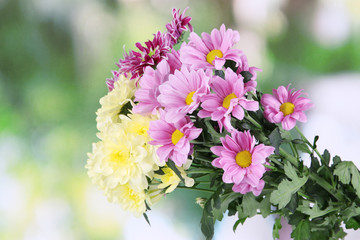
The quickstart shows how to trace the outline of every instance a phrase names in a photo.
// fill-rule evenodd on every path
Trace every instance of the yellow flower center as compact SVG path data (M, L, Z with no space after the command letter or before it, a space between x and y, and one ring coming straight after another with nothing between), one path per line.
M142 200L139 195L138 193L137 193L132 189L128 186L127 185L126 194L128 199L132 201L137 203L138 202Z
M206 58L207 62L213 65L214 65L213 62L215 60L215 56L216 57L222 58L223 56L223 52L222 54L221 50L216 49L211 51L207 54Z
M173 132L171 139L173 144L176 145L184 135L182 132L177 129Z
M228 109L230 105L231 99L237 98L237 96L233 93L232 93L228 95L224 98L222 106L227 109Z
M295 106L294 104L289 102L287 102L283 103L280 107L280 111L285 115L283 116L286 116L293 113L294 111Z
M119 167L123 166L127 164L127 160L129 159L130 155L130 153L128 151L124 150L116 151L111 154L109 160L109 161L114 163Z
M192 98L195 92L196 91L191 91L193 92L190 92L187 96L185 100L186 104L189 105L193 102L193 99Z
M251 165L252 161L252 156L250 152L246 150L245 150L238 153L237 154L235 158L236 162L240 167L245 168Z

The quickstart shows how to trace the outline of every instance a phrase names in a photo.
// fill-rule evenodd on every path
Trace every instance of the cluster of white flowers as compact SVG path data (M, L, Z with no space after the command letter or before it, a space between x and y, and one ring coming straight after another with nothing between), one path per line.
M97 127L99 131L97 137L101 140L93 144L93 152L88 154L88 160L86 166L89 176L92 180L104 193L110 202L118 203L126 210L133 212L135 216L141 216L146 210L146 204L150 206L160 200L161 196L174 190L180 182L179 177L169 168L165 166L165 161L161 164L156 153L157 147L147 143L151 140L147 132L149 128L150 121L158 119L158 116L146 116L130 113L126 115L120 114L123 109L129 102L133 104L132 100L136 89L135 81L120 75L119 80L114 83L114 89L105 96L100 99L101 108L97 110ZM183 167L177 167L186 181L186 186L193 186L193 180L186 175ZM154 173L162 167L162 175Z

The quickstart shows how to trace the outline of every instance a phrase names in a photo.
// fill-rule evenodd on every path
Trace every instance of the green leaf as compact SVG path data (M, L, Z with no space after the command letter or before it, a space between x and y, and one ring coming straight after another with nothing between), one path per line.
M344 210L342 212L344 222L348 221L349 219L353 217L360 216L360 208L359 206L358 208L356 203L352 203L352 205Z
M179 170L176 166L174 162L172 160L168 159L167 166L172 169L175 173L180 179L184 184L185 182L182 176L181 177L181 172Z
M356 195L360 198L360 176L359 171L352 161L343 161L336 165L336 167L334 171L334 175L338 176L340 181L344 184L349 184L351 179L351 184L352 184L355 190Z
M215 70L215 72L214 72L216 76L218 76L224 79L225 79L225 76L224 71L220 70Z
M221 221L225 212L228 210L230 204L235 200L241 196L241 194L234 192L233 192L229 194L224 195L226 196L221 196L220 202L220 206L217 208L214 208L213 210L213 214L216 220ZM214 207L215 207L215 203L214 202Z
M212 202L211 204L212 199L208 199L208 200L205 204L201 220L200 225L201 223L201 230L204 235L206 238L208 240L212 239L212 238L214 234L214 228L215 220L212 214Z
M243 71L239 73L244 77L244 83L246 83L251 80L251 79L253 76L253 74L248 71Z
M291 237L295 240L309 240L310 238L310 223L308 219L305 219L301 220L293 231L292 230Z
M289 179L293 180L298 178L298 176L296 172L296 169L288 162L287 162L284 167L285 173L285 174Z
M211 136L214 142L214 143L218 143L220 142L220 138L224 137L226 135L225 131L222 133L217 132L211 124L210 121L209 117L208 119L205 119L205 124L207 128L207 131Z
M269 139L272 146L275 147L275 153L278 154L279 154L279 148L282 142L282 138L280 134L279 128L275 128L269 135Z
M256 215L257 214L257 210L259 206L259 204L256 200L252 192L250 192L245 195L244 196L242 202L242 206L244 214L248 216L248 217L252 217Z
M347 234L347 233L344 232L342 228L341 228L334 234L336 235L334 235L329 239L332 240L344 239Z
M289 218L288 223L291 225L296 225L302 220L308 217L300 212L297 211L293 214L289 215Z
M273 204L278 205L279 209L281 209L285 207L290 201L291 200L291 196L295 193L307 182L309 176L305 176L301 178L297 176L295 168L288 162L287 162L284 167L285 173L292 181L290 181L286 179L282 180L277 189L271 193L270 202Z
M328 150L326 148L324 152L323 154L323 156L322 154L324 160L323 165L328 166L329 166L330 158L330 154Z
M309 218L312 219L322 216L323 216L334 211L337 211L338 209L339 208L335 208L331 205L326 208L327 209L321 210L319 207L317 202L316 201L313 207L310 207L310 201L306 201L304 200L301 205L297 208L297 210L307 215L309 215Z
M235 232L237 228L240 223L243 224L244 224L245 220L246 222L247 217L243 217L245 218L238 219L235 223L233 227L233 231Z
M149 225L150 227L151 225L149 219L146 213L143 213L143 216L146 221Z
M289 211L293 213L295 212L297 207L298 207L298 196L297 194L293 194L290 201L286 206L286 207Z
M333 157L333 165L335 166L341 162L341 158L340 157L336 155L337 156Z
M263 218L265 218L270 215L271 211L271 209L270 196L268 195L264 198L263 198L259 206L260 212L261 210L261 216L262 214Z
M317 145L316 144L319 139L319 136L316 135L314 138L313 144L313 148L316 149L317 147Z
M279 231L282 227L281 222L281 217L280 217L276 219L275 218L275 222L273 226L273 231L272 233L273 239L278 239L280 238Z
M345 221L345 225L346 229L352 229L356 230L360 228L360 223L355 220L357 219L351 218L346 222Z

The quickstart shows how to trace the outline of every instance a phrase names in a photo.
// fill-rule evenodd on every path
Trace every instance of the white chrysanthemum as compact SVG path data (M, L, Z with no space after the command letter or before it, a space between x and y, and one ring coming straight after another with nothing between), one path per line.
M111 189L108 193L108 199L110 202L119 203L122 207L123 209L127 211L131 211L136 217L140 217L146 210L146 203L145 205L146 195L144 191L145 190L142 190L138 191L134 189L128 184L123 184L125 185L119 185L115 188Z
M103 141L93 144L93 152L88 154L89 158L86 167L88 170L88 174L95 184L99 185L106 192L120 184L125 184L129 183L131 187L137 190L142 190L148 187L146 176L151 177L153 176L153 171L157 171L158 167L154 162L154 156L156 156L155 148L147 143L147 141L145 137L141 135L136 135L130 132L120 123L114 123L106 126L97 136Z
M126 132L131 133L137 135L143 136L147 142L151 141L151 139L148 133L149 127L151 121L159 119L159 117L157 116L152 115L148 116L144 116L139 114L128 114L128 116L122 115L120 115L120 120L123 127L126 131ZM146 148L147 148L150 155L149 156L152 160L156 166L155 169L153 170L157 170L158 168L157 166L164 166L166 162L161 162L157 154L156 153L158 146L154 145L151 145L147 144Z
M122 107L130 101L134 97L134 93L136 89L135 80L131 80L123 75L121 75L118 81L114 82L114 89L106 95L100 99L101 108L98 109L96 113L97 115L96 122L97 120L97 128L101 131L107 124L112 123L116 123L120 122L119 117Z

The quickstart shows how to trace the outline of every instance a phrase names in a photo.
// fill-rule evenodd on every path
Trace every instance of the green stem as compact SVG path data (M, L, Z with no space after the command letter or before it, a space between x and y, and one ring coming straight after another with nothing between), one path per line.
M290 154L282 148L280 146L279 151L280 155L281 155L287 159L289 161L295 166L298 167L298 159Z
M315 182L315 183L319 185L328 192L339 201L342 201L344 198L342 193L338 191L330 184L324 179L320 177L316 174L312 172L311 171L309 176L311 180Z
M208 173L212 173L216 172L213 170L209 170L211 169L207 170L203 169L205 170L198 170L194 169L196 170L190 170L185 173L190 174L197 174Z
M319 152L308 140L301 131L298 127L299 126L295 126L296 131L298 132L304 142L314 150L312 151L316 151L315 152L323 162L325 162L322 155Z
M213 193L216 192L209 189L198 188L192 187L181 186L177 186L177 188L183 189L187 189L200 191L204 192Z
M295 145L291 142L289 144L292 151L294 155L297 159L298 161L299 159L299 155Z
M303 197L309 200L311 200L313 199L309 196L299 191L298 190L298 194Z
M249 121L256 127L260 129L264 128L254 119L247 113L245 115L245 118Z

